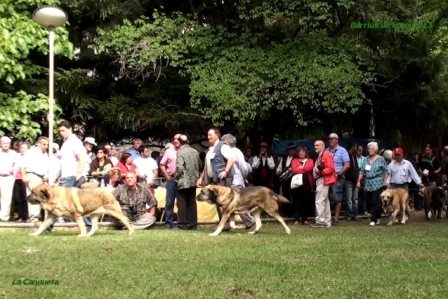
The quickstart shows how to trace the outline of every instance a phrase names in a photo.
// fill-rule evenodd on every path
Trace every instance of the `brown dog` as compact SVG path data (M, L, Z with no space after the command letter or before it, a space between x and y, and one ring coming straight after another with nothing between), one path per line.
M392 225L395 223L397 215L401 212L402 216L401 224L405 224L409 216L410 216L409 197L408 191L401 188L395 189L387 189L380 194L380 197L382 202L382 206L386 213L389 214L389 221L387 225Z
M434 221L436 219L441 219L443 209L445 205L445 192L443 187L438 187L430 186L432 187L426 187L419 190L419 195L422 199L424 203L425 215L426 220L431 220L428 216L428 212L431 211L431 217ZM437 212L437 217L436 215Z
M81 189L77 188L71 188L56 186L40 185L33 189L27 200L32 204L41 204L42 208L49 213L43 222L32 236L38 236L56 220L60 216L74 219L77 223L81 232L79 237L92 236L98 228L98 224L99 216L103 214L108 214L120 220L126 226L129 231L129 235L135 233L127 218L122 213L120 205L111 192L106 188L102 188L90 187L84 184ZM87 234L85 225L82 216L91 215L92 221L92 227L89 233ZM78 203L82 208L80 214L79 208L75 208Z
M222 218L215 232L209 234L212 236L216 236L221 233L228 219L230 219L230 224L231 228L238 228L235 224L235 214L241 214L251 212L256 222L256 226L254 230L248 233L253 234L258 232L262 225L260 215L264 210L271 216L278 220L284 227L288 235L291 231L283 219L278 213L278 203L292 203L285 198L277 194L265 187L249 187L241 189L214 185L208 185L201 190L197 197L197 201L205 201L211 204L220 206L222 213Z

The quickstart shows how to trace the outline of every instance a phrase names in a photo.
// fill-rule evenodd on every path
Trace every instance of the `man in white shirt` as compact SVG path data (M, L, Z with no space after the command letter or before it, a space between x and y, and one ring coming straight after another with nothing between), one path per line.
M60 153L61 167L61 175L60 184L66 187L75 187L77 182L82 177L85 165L86 154L86 150L81 141L72 131L72 127L71 123L67 121L63 121L58 127L59 132L61 136L64 140Z
M155 180L158 175L158 167L157 163L150 155L150 151L148 146L142 145L139 149L140 156L133 161L133 162L137 167L139 175L139 179L144 181L153 188L155 184Z
M13 175L14 168L19 154L16 152L10 149L11 139L3 135L0 140L0 148L1 146L0 155L0 195L1 193L0 204L1 207L0 212L0 221L8 221L10 217L12 196L15 179Z
M260 152L258 157L254 157L252 163L254 186L263 186L268 188L274 191L274 187L275 163L273 157L269 153L268 148L268 144L265 142L260 142Z
M50 161L47 152L49 141L47 137L42 136L38 137L37 146L32 148L24 154L23 158L23 162L20 168L22 175L23 180L26 184L26 195L29 196L34 188L42 184L48 180ZM29 217L32 220L39 217L41 212L41 208L40 204L32 204L28 203L28 207Z

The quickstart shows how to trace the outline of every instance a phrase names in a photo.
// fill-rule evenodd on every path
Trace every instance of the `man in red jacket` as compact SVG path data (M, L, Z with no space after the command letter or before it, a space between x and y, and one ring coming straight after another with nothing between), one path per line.
M314 144L315 151L319 155L316 161L313 171L313 176L316 180L316 195L315 199L316 213L315 224L309 225L314 228L331 227L331 214L329 198L328 197L329 187L336 183L336 175L333 157L332 154L325 150L325 143L321 140L317 140Z

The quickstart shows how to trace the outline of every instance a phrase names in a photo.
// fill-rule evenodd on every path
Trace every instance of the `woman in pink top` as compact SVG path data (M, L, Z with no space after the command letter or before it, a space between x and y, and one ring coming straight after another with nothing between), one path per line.
M120 160L117 164L116 167L120 169L122 180L124 184L126 182L125 177L128 172L136 173L138 177L138 173L136 165L132 163L132 157L130 153L123 153L121 156Z
M306 147L299 147L297 156L291 161L291 168L294 175L298 174L302 174L303 185L298 188L292 190L292 194L294 214L294 218L295 220L294 225L298 225L302 224L307 225L309 224L307 220L308 217L314 217L314 195L313 191L315 187L315 181L312 172L314 167L314 163L312 159L308 158L308 153Z

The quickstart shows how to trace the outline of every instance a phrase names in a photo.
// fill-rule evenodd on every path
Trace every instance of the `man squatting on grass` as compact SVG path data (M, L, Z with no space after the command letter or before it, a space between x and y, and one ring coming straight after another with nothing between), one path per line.
M132 226L136 230L140 230L148 228L156 223L155 210L156 212L157 202L149 189L137 184L137 175L132 172L126 173L126 185L121 185L114 190L113 194L120 204L124 216L128 217ZM115 226L122 229L124 225L119 221L112 217Z

